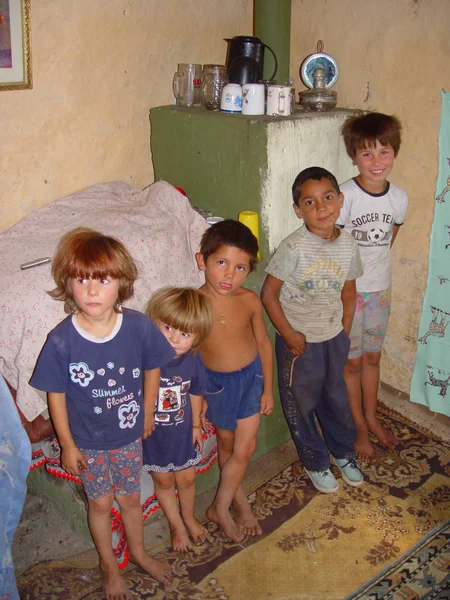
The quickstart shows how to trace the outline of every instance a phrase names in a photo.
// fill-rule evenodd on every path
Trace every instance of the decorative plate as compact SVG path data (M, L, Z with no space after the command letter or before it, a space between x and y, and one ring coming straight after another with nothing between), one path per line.
M336 60L330 55L319 52L310 55L302 62L299 73L304 84L311 89L314 87L313 74L316 68L320 66L325 70L325 86L327 89L332 87L337 82L339 74L339 69Z

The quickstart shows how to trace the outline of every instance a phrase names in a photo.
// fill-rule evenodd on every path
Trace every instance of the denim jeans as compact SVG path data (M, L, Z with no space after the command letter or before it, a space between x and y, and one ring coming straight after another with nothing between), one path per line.
M328 341L317 343L306 343L305 353L298 357L292 354L280 335L276 335L276 351L280 397L284 413L300 459L307 470L321 471L330 467L329 451L336 458L354 459L355 453L353 448L356 438L356 431L350 409L343 373L349 352L350 340L343 330L340 334ZM319 432L316 422L316 416L320 425L322 436Z
M2 411L0 422L0 559L0 598L4 597L10 600L20 600L16 584L14 568L11 553L11 547L13 539L22 511L27 489L26 480L31 462L31 447L29 439L21 423L17 410L10 392L3 378L0 375L0 404Z

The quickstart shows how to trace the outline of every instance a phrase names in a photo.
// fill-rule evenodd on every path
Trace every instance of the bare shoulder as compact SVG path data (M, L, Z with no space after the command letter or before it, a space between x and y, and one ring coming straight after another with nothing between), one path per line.
M249 308L256 309L262 307L261 301L258 295L253 291L242 287L239 293L240 301L246 304Z

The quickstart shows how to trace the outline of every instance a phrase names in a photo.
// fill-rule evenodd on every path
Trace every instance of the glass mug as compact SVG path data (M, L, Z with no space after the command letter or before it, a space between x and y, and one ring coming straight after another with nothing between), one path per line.
M187 107L196 104L200 104L201 94L202 64L186 63L182 63L178 65L178 69L173 78L173 91L177 105Z
M207 109L216 111L220 110L221 99L223 87L228 83L228 74L225 66L213 64L205 64L203 68L203 72L201 94L201 102Z

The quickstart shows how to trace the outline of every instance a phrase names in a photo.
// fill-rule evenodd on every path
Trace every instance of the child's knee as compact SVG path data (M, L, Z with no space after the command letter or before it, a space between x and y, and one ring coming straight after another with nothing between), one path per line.
M361 374L362 366L362 357L352 359L348 359L345 368L344 373L350 375L359 375Z
M165 491L169 490L174 487L175 483L175 473L170 472L168 473L152 473L152 478L154 482L155 488L157 490Z
M363 355L363 362L369 366L378 366L380 362L381 358L381 352L364 352Z
M175 473L175 480L176 484L179 489L189 488L195 484L196 474L195 466Z
M98 498L88 497L88 502L89 510L98 514L103 513L109 513L113 505L114 495L112 491Z
M249 441L245 449L246 458L247 458L249 462L256 450L257 443L256 438Z
M125 510L141 506L140 501L140 493L133 492L129 494L117 494L116 499L118 503L121 510Z
M229 453L233 451L234 441L235 437L235 433L233 430L217 429L216 434L218 444L219 448L219 451L222 450Z
M233 455L239 460L243 462L250 462L251 459L256 450L257 442L256 437L245 440L243 443L236 444L233 450Z

